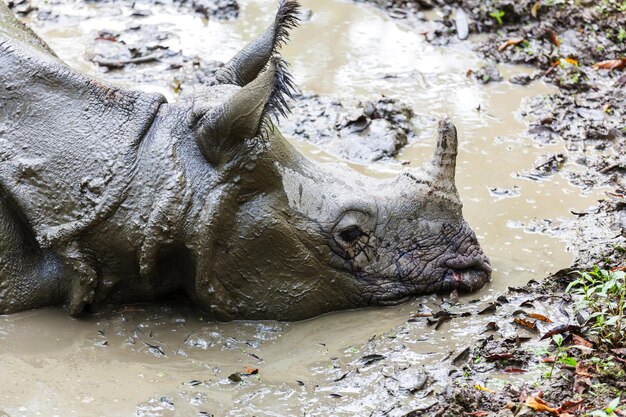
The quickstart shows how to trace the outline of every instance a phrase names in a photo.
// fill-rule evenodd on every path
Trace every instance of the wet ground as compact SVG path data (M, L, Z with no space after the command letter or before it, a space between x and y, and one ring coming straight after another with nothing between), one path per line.
M399 307L335 313L298 323L260 322L213 323L177 300L165 305L121 306L82 320L70 319L61 309L49 309L0 317L0 409L11 416L54 415L128 415L151 416L188 415L402 415L420 408L434 412L448 385L478 353L465 348L479 345L491 335L504 340L526 332L511 321L521 304L537 297L531 293L506 294L507 302L500 298L509 286L519 286L565 267L602 237L606 246L617 240L596 223L605 219L584 215L602 209L597 201L615 191L610 180L599 182L607 187L589 186L587 167L570 154L571 142L545 135L540 141L532 128L549 126L538 96L559 94L558 88L539 78L524 86L510 81L535 77L533 67L493 64L504 81L483 83L483 58L474 49L485 39L475 36L464 42L450 36L446 42L434 42L422 33L437 25L441 15L431 10L412 23L392 19L376 7L333 0L303 1L305 20L283 51L302 91L290 120L282 123L282 130L303 153L321 163L342 163L373 176L387 176L424 162L432 151L435 120L448 114L459 128L460 144L457 179L466 218L476 231L494 267L493 282L477 294L456 298L423 297ZM25 17L66 63L93 75L125 86L164 93L170 101L185 100L207 76L268 24L275 8L274 2L250 1L213 3L164 1L50 2L21 2ZM498 371L481 383L491 389L540 374L547 365L523 363L525 373ZM527 313L540 312L558 323L566 323L568 306L548 297L521 308ZM600 162L620 157L613 147L586 147L584 156ZM495 321L501 329L483 333ZM492 303L498 308L478 314Z

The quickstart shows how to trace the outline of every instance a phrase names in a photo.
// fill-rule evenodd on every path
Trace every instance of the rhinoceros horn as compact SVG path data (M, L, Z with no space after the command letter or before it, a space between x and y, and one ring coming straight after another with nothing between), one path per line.
M231 84L244 86L253 81L266 66L271 57L275 54L278 48L287 40L289 35L288 31L297 25L299 20L298 16L299 4L293 0L281 0L274 22L270 25L262 35L247 45L227 63L216 72L213 79L209 84Z
M265 70L255 79L236 92L222 104L201 115L196 114L192 115L191 125L194 130L198 145L206 160L216 165L223 163L227 156L245 139L256 137L264 125L264 119L273 113L285 116L288 111L287 98L293 98L294 85L290 75L286 69L286 62L278 56L274 56L270 60Z
M439 120L436 146L430 163L426 170L430 172L434 185L438 188L456 193L455 180L455 174L457 151L458 143L456 127L448 120Z

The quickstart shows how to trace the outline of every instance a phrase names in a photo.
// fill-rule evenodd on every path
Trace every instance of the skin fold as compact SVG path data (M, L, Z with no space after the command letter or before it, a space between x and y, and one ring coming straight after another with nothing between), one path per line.
M303 157L282 136L270 118L285 115L294 85L277 50L297 22L298 4L291 0L281 1L276 17L268 29L217 72L214 79L201 88L191 103L169 104L161 95L123 90L84 76L60 61L45 43L24 25L0 1L0 314L64 303L73 317L106 304L156 300L173 293L185 293L193 303L219 320L246 319L299 320L334 310L400 303L415 295L454 290L474 291L489 281L491 268L472 230L464 220L454 178L457 144L457 131L449 121L441 121L432 161L422 168L409 170L392 179L372 179L343 167L321 166Z

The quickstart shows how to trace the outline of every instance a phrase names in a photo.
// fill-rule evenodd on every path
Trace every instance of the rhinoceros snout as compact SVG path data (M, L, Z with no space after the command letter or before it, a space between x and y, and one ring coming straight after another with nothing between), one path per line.
M446 262L446 267L450 268L443 280L449 285L445 285L450 289L457 289L463 292L470 292L475 291L483 287L490 280L492 269L488 259L482 254L471 256L461 256L451 259Z

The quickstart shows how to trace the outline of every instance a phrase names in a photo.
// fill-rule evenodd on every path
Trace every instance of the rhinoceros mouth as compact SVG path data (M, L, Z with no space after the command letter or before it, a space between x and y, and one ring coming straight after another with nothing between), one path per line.
M446 273L444 277L445 288L452 290L456 289L462 292L470 292L475 291L481 288L489 282L492 269L488 261L483 257L479 257L461 260L457 259L448 262L447 264L450 268Z

